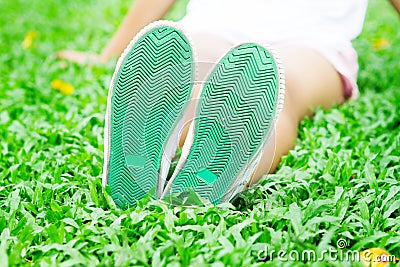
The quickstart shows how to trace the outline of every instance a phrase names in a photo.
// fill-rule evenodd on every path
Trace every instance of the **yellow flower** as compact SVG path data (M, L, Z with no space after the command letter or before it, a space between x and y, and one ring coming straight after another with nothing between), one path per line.
M25 35L24 39L22 43L22 47L25 49L27 49L31 47L33 43L33 40L39 36L39 33L37 31L31 30L25 34Z
M70 84L61 80L62 79L56 79L51 82L51 86L52 88L57 90L61 92L62 94L66 95L70 95L74 93L74 87Z
M361 260L366 267L388 267L390 264L390 262L397 263L395 262L399 260L394 256L389 254L389 253L382 249L378 248L371 248L360 252L360 256Z
M379 38L373 41L372 45L375 50L385 49L383 48L388 48L390 45L389 41L387 39L383 38Z

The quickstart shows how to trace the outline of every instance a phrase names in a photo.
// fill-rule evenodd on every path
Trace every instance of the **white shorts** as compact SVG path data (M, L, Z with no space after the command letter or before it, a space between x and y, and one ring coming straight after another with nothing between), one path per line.
M345 90L343 95L347 98L356 98L358 94L357 77L358 69L357 54L350 42L361 32L367 5L366 0L249 0L245 1L239 0L191 0L188 6L186 16L178 22L187 31L192 34L199 33L207 33L219 36L229 41L235 45L247 42L251 42L273 46L300 45L313 49L323 55L334 67L342 77Z

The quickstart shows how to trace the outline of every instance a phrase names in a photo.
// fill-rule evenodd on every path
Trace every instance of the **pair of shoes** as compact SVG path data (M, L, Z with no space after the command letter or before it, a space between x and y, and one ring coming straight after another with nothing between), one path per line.
M137 201L148 195L154 198L166 199L170 197L179 198L193 192L214 204L230 200L246 186L255 170L271 134L283 104L284 90L284 79L283 70L275 54L259 44L248 43L237 46L228 52L211 71L206 80L201 86L194 119L191 123L181 155L173 175L167 178L172 159L176 151L185 121L184 113L193 95L193 88L196 83L196 61L194 48L186 34L177 24L166 21L158 21L147 26L133 39L118 61L109 90L105 128L105 144L103 178L103 185L110 185L112 198L119 207L136 205Z

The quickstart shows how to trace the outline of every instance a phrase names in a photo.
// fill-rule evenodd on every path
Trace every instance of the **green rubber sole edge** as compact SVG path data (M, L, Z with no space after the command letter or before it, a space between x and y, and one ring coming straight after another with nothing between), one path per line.
M108 181L111 191L111 195L117 206L134 205L147 194L156 199L156 191L158 180L158 174L165 144L180 118L185 107L189 100L194 79L193 60L193 54L189 41L181 31L175 28L167 26L160 26L151 29L143 34L134 44L131 50L127 53L119 70L112 91L110 121L110 158L108 172Z
M208 77L201 92L195 119L195 132L194 141L186 162L182 169L174 180L171 189L172 195L179 195L190 190L194 191L214 204L218 204L224 196L227 190L241 171L255 155L271 131L274 118L277 107L279 79L278 69L273 57L264 47L256 44L243 44L233 49L225 55Z

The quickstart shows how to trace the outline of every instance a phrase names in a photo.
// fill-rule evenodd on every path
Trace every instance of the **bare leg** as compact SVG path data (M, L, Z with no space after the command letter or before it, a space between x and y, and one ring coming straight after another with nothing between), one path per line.
M311 49L303 47L290 46L292 47L281 47L277 49L284 65L286 76L286 86L285 103L275 130L275 136L272 138L265 151L253 177L251 184L257 183L261 177L265 174L274 172L282 156L286 154L289 150L293 148L297 133L298 123L306 116L312 115L312 108L319 106L328 108L333 104L344 102L343 93L343 87L340 75L336 71L333 67L323 56Z

